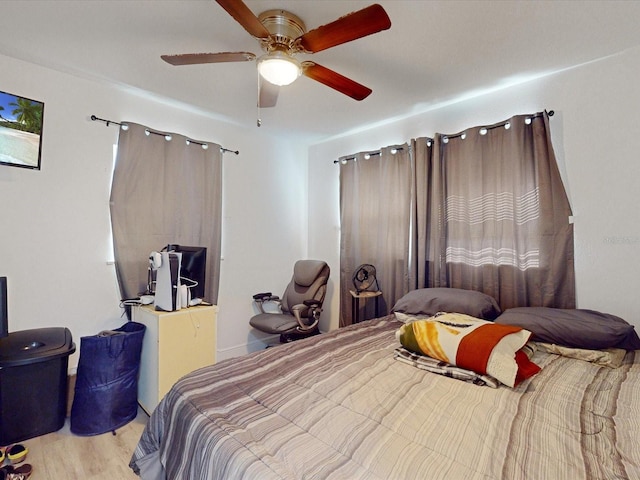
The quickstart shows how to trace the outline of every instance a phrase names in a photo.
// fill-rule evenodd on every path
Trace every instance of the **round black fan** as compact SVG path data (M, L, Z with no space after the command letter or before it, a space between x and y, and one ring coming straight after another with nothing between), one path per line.
M364 291L370 290L373 285L375 284L374 292L379 290L378 282L376 276L376 267L370 264L361 264L355 271L352 277L353 284L358 294Z

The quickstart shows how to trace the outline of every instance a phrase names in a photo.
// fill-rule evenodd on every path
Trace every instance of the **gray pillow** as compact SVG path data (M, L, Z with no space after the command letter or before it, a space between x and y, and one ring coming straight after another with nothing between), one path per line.
M456 313L461 313L485 320L494 320L502 312L494 298L478 291L439 287L437 288L429 288L417 289L409 292L399 299L393 307L392 312L398 312L411 315L425 315L432 316L439 312Z
M585 309L559 309L544 307L522 307L508 309L497 318L495 322L521 327L533 333L531 340L555 344L569 347L596 350L611 348L619 348L629 350L640 349L640 340L633 326L621 318L613 315Z

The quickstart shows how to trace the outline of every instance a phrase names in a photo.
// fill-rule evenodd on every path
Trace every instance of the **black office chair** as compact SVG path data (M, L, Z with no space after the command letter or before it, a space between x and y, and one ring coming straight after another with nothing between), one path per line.
M319 333L318 324L326 291L330 270L326 262L315 260L298 260L294 266L293 277L281 298L269 292L256 294L252 297L261 312L250 319L250 326L267 333L280 335L280 342L284 343L317 334ZM274 313L266 312L265 305L269 302L275 303L278 311Z

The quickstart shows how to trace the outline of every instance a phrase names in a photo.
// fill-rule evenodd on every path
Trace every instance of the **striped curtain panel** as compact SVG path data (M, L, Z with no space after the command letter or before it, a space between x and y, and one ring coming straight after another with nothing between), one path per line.
M431 148L425 148L427 139L417 139L414 144L417 189L416 208L416 288L442 286L482 291L494 297L503 309L519 306L542 306L562 308L575 308L573 226L570 222L571 208L560 176L550 138L548 115L544 112L533 115L519 115L493 126L472 128L455 135L437 135Z

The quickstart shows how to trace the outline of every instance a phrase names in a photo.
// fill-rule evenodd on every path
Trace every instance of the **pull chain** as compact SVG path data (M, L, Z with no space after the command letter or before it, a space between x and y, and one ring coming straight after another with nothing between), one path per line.
M257 101L256 105L257 111L257 122L256 120L257 127L261 127L262 121L260 117L260 103L261 87L260 74L256 68L257 78Z

